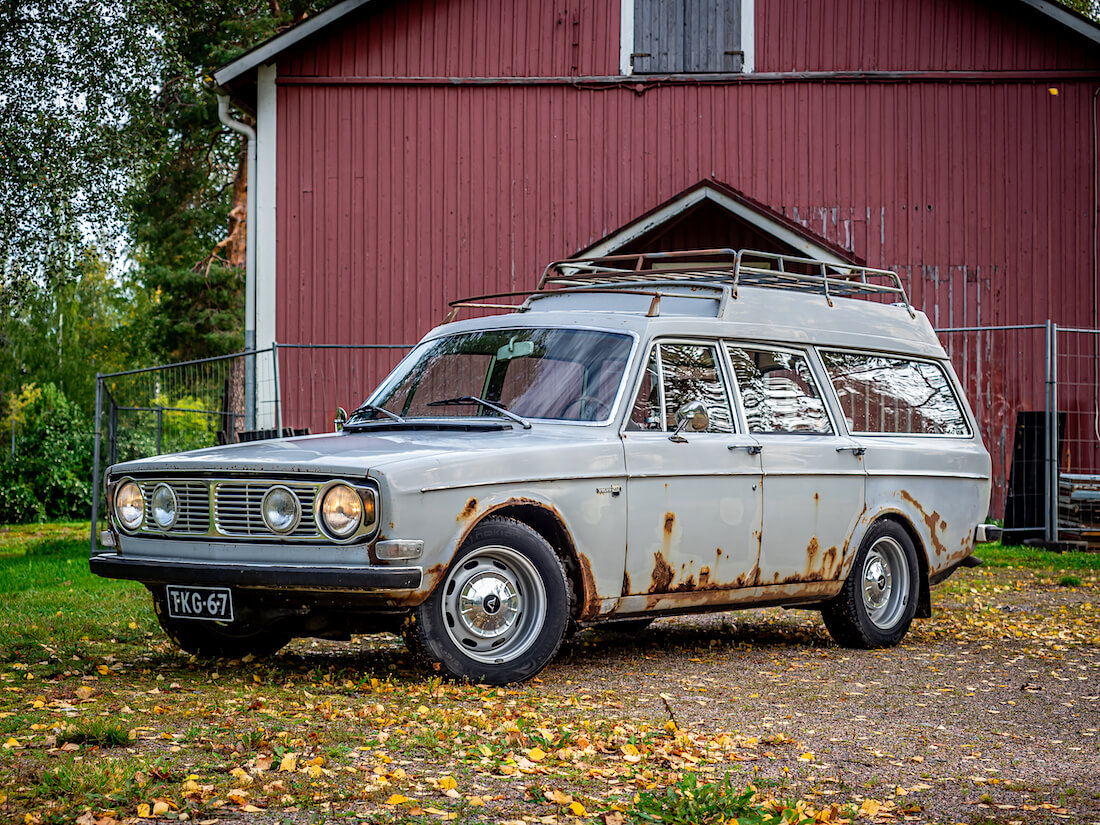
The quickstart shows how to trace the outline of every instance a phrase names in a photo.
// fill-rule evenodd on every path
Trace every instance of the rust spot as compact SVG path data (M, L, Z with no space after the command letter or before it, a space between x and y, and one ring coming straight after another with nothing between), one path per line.
M941 520L939 513L934 511L930 514L925 512L922 506L905 490L900 490L899 495L914 506L918 510L929 530L930 540L935 548L938 555L943 556L947 551L938 535L938 529L946 529L946 522Z
M706 587L709 582L710 572L709 567L705 566L699 570L699 584L700 588Z
M720 547L716 549L716 559L720 559L722 555L722 550Z
M649 591L651 593L668 592L672 580L674 575L674 571L666 561L663 555L659 552L654 554L655 560Z
M664 519L664 525L663 529L666 536L670 536L672 532L675 522L675 515L670 512L666 512Z
M582 605L578 618L587 619L598 615L601 601L598 595L589 560L583 553L577 553L579 562L583 593L577 594Z
M834 569L837 559L838 549L836 546L832 546L825 551L822 562L822 566L823 570L828 571L830 579L836 575Z
M630 590L631 584L630 579L628 574L625 570L623 576L622 590L621 595L625 596L630 594Z
M793 575L785 577L780 584L787 584L805 582L818 582L823 580L823 574L819 571L814 571L814 572L802 575Z
M808 564L812 565L814 559L819 549L820 549L818 540L816 536L813 536L807 548Z
M820 497L818 492L815 492L814 495L815 505L819 502Z
M460 521L467 520L473 516L476 512L478 503L476 498L470 498L466 503L463 509L456 520Z
M689 576L689 577L673 588L671 592L691 592L696 589L696 585L694 576Z

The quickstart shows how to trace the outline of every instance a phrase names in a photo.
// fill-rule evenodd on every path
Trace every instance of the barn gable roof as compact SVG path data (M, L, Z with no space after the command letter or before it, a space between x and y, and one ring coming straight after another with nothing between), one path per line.
M214 78L219 88L232 84L262 65L269 63L283 53L360 9L371 4L375 0L343 0L262 43L215 71ZM1029 7L1052 21L1095 44L1100 45L1100 25L1095 21L1052 0L1012 0L1017 4Z
M754 227L765 235L788 248L783 250L836 264L863 264L861 260L850 252L812 231L802 224L772 209L731 186L713 178L707 178L697 183L639 216L630 222L586 247L571 257L589 257L613 254L622 250L642 238L674 222L700 204L709 202L725 212L732 218Z

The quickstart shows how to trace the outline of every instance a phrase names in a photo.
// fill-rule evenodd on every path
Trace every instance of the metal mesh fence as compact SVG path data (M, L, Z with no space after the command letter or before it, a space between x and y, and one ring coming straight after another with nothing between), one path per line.
M332 430L338 407L350 410L362 402L410 349L408 345L277 345L282 427L298 431L321 432Z
M331 431L338 406L349 410L362 401L411 347L407 345L276 345L270 349L101 376L97 389L97 460L93 520L98 512L103 468L112 463L158 454L281 434ZM1044 530L1050 540L1060 485L1066 498L1066 478L1100 474L1100 330L1062 329L1047 325L950 328L937 331L953 362L992 458L993 482L991 514L1023 528ZM1058 438L1052 437L1056 408Z
M993 486L990 509L993 517L1004 518L1009 495L1014 452L1018 449L1016 486L1019 493L1039 495L1034 508L1025 508L1022 519L1033 523L1025 526L1040 528L1044 525L1042 513L1044 490L1019 478L1020 470L1029 470L1042 479L1044 454L1040 443L1037 456L1022 443L1017 443L1018 427L1027 425L1027 419L1019 417L1021 412L1034 412L1044 417L1046 410L1047 352L1046 329L1044 325L1015 326L953 328L936 330L950 357L974 413L987 448L991 454Z

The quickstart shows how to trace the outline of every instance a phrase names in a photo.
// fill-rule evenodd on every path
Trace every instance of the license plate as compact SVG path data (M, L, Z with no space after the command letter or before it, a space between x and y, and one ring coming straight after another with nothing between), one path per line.
M169 585L166 588L166 598L169 616L173 618L229 622L233 621L232 595L230 588L210 587L185 587Z

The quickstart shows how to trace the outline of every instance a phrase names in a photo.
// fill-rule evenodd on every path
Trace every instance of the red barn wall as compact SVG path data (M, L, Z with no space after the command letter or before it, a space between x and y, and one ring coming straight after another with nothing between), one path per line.
M1097 287L1093 261L1096 169L1091 124L1100 77L1100 55L1037 14L1012 4L951 0L756 0L757 72L953 71L953 79L782 77L715 84L541 83L539 77L611 76L618 71L619 2L570 0L550 6L514 0L418 0L376 6L333 33L284 56L278 66L277 339L297 343L412 343L443 318L447 302L464 296L532 287L546 262L573 254L706 177L728 184L874 265L901 271L912 299L938 327L1042 322L1097 327ZM358 401L397 359L395 352L382 350L356 363L362 383L326 405ZM1041 364L1035 365L1037 379L1005 391L1023 408L1042 408ZM532 78L475 85L443 78ZM316 404L315 387L287 405ZM998 80L985 72L1012 72Z

